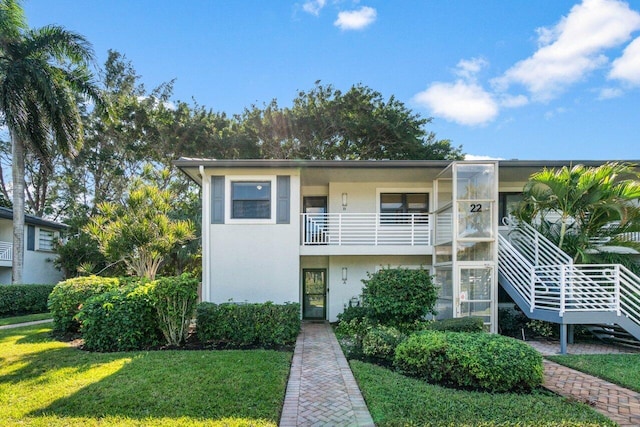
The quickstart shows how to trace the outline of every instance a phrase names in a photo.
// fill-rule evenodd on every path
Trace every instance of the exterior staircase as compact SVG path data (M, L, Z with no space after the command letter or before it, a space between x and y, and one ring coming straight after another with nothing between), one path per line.
M567 336L567 325L577 324L588 325L605 325L598 328L593 326L594 334L597 330L602 337L629 345L632 340L640 340L640 278L620 264L577 265L570 257L528 224L509 220L506 227L502 227L499 236L499 283L529 318L561 324L561 353L566 352ZM626 332L625 337L619 333L620 328Z

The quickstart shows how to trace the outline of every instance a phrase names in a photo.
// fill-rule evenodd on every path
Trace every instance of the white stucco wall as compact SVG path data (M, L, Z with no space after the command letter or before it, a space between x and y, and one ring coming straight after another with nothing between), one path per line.
M426 268L430 268L432 263L430 256L330 256L329 261L328 278L327 317L329 321L333 322L337 321L337 314L341 313L351 298L359 296L361 293L363 285L362 280L367 278L367 272L372 273L382 266L387 267L387 266L396 267L400 266L409 268L416 267L421 265ZM342 268L347 267L347 280L345 284L342 280Z
M392 192L425 192L430 193L430 199L432 196L432 183L414 182L415 183L402 182L370 182L362 183L340 182L331 182L329 185L329 195L328 204L329 212L338 213L376 213L379 209L379 193ZM342 194L347 193L347 207L343 210L342 203Z
M36 226L35 233L35 250L27 250L28 230L27 224L25 224L24 239L24 258L23 283L30 284L53 284L58 282L63 279L63 274L55 268L53 261L58 255L54 252L38 250L38 232L39 226ZM12 243L13 239L12 220L2 219L0 222L0 241ZM5 284L11 283L12 273L10 263L6 263L9 265L0 267L0 283ZM43 228L47 230L51 229Z
M232 300L236 302L259 302L272 301L276 303L299 302L299 285L300 259L299 255L300 229L300 181L298 171L291 169L284 170L214 170L207 170L205 180L209 183L211 174L227 176L230 180L244 175L252 177L286 175L290 176L290 224L254 223L250 220L221 224L210 224L209 200L210 186L203 185L203 229L203 236L207 237L207 242L203 242L203 254L208 254L203 261L203 300L220 303ZM229 203L230 195L225 193L225 204Z

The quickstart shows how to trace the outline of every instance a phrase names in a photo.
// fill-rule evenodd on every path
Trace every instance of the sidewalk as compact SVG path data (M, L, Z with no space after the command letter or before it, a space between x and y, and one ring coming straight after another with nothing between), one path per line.
M22 323L9 325L0 326L0 330L5 329L9 329L27 326L49 323L53 322L53 319L46 319L42 320L34 321Z
M330 326L325 323L304 323L297 340L280 423L280 427L299 426L375 426L354 377Z

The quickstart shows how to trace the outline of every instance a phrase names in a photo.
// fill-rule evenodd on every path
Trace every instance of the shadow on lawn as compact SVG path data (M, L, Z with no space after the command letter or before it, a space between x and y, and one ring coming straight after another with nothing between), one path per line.
M136 419L185 417L199 419L215 420L235 417L250 420L270 420L277 423L284 393L284 384L281 390L275 392L265 385L278 380L268 373L269 366L250 367L239 352L236 360L217 366L219 357L212 357L214 353L226 353L227 358L234 352L209 352L155 351L157 352L123 353L134 358L116 372L78 390L71 395L57 400L45 408L32 412L29 416L55 415L63 417L78 417L99 418L110 416ZM225 375L225 367L230 363L243 371L255 369L255 373L248 375L240 375L234 372ZM280 373L279 377L287 378Z

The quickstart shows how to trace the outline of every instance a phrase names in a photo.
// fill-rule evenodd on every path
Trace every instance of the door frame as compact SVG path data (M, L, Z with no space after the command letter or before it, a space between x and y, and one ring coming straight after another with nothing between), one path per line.
M326 268L302 268L302 316L303 320L326 320L327 318L328 285L327 270ZM306 288L305 277L307 272L322 272L324 280L324 291L323 295L324 301L322 318L318 317L308 317L305 315L307 306L306 297Z

